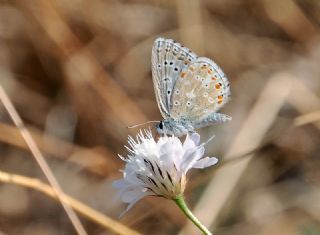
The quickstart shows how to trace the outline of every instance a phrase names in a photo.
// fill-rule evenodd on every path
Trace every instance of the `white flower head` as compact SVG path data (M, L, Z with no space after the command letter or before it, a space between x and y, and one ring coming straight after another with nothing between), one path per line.
M136 140L129 136L128 141L130 147L127 147L129 153L127 158L120 156L121 159L126 162L125 168L123 171L123 178L114 182L113 187L119 189L122 201L129 204L127 208L123 213L127 212L137 201L146 196L151 195L164 197L170 199L174 199L178 196L183 194L186 184L186 173L192 168L205 168L216 164L218 160L214 157L203 157L205 149L204 147L205 143L199 144L200 140L200 135L196 133L187 136L183 144L180 139L174 136L170 137L167 136L161 137L157 141L154 139L150 130L145 130L143 134L142 130L137 136Z

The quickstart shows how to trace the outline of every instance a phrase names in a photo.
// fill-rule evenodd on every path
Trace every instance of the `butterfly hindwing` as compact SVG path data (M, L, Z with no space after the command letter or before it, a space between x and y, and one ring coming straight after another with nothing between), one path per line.
M176 84L178 78L182 71L186 70L190 63L194 62L197 58L197 55L192 52L187 48L176 42L170 39L158 38L154 43L152 51L152 73L154 86L156 97L161 114L165 118L171 117L170 107L172 107L172 98L173 90Z
M196 126L201 126L203 122L212 122L217 121L216 119L224 120L227 116L224 117L220 114L214 113L218 110L227 102L230 96L230 85L225 75L218 65L209 59L208 58L200 57L182 70L177 80L173 89L172 104L169 110L171 117L178 119L184 118L192 122Z

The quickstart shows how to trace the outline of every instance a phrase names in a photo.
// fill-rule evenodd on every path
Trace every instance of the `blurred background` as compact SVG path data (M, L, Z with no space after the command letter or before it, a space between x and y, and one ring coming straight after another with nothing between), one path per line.
M190 172L186 195L186 200L200 220L218 235L276 235L320 235L320 66L320 39L319 35L320 13L320 2L315 0L148 0L90 0L57 0L7 1L0 1L0 84L5 90L33 136L65 192L105 215L142 234L199 234L172 202L159 198L146 198L139 202L119 221L118 216L126 207L116 196L116 191L111 188L112 181L122 176L119 170L125 165L116 154L126 155L125 146L128 134L134 135L139 129L126 129L130 125L161 119L154 95L150 66L152 42L159 36L176 39L199 55L211 58L223 68L231 83L232 99L221 111L233 117L232 123L200 129L201 139L205 141L214 134L216 138L207 145L207 155L219 157L219 164L206 170ZM77 234L60 203L37 190L0 179L0 234L40 235ZM0 104L0 171L47 181L5 108ZM115 234L111 229L83 216L79 215L87 232L92 235Z

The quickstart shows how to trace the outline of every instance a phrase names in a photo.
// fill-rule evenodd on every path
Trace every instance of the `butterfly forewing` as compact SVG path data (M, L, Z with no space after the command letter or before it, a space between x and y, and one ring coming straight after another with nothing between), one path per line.
M154 43L152 51L152 73L154 86L156 97L161 114L165 118L171 117L172 97L174 88L175 88L177 80L181 77L182 71L186 71L189 65L197 59L196 55L188 49L170 39L158 38Z
M174 86L172 98L172 103L169 110L171 117L178 119L185 118L191 121L197 121L219 110L228 100L230 96L229 82L220 67L208 58L200 57L182 70Z

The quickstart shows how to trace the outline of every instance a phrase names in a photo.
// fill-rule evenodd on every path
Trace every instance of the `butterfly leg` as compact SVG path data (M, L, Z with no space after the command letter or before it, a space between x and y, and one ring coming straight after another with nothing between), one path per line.
M195 129L201 128L207 126L215 124L225 123L231 121L232 119L231 117L225 114L219 113L212 113L198 120L193 121L192 123Z
M223 123L228 122L232 120L232 117L222 113L214 113L208 116L208 121L210 122L219 123Z

